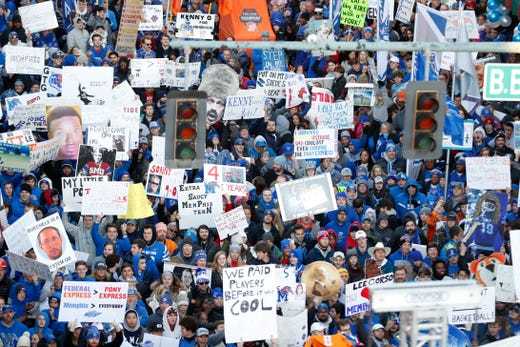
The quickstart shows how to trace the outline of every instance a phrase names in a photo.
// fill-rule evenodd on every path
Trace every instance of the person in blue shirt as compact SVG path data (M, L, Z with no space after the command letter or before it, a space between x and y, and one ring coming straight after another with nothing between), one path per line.
M17 347L18 339L22 336L24 332L28 331L27 326L14 319L15 314L15 310L12 305L5 304L2 308L2 318L0 322L0 339L2 343L3 347Z
M348 231L350 223L348 223L347 216L347 206L339 206L337 211L336 220L330 222L326 224L325 229L333 229L336 233L338 235L338 239L336 247L338 249L345 249L345 243L348 236Z
M398 196L395 200L398 214L401 218L409 212L415 212L416 215L419 215L420 209L427 201L425 195L419 191L420 187L418 183L413 179L409 179L406 185L405 191Z
M168 253L164 244L156 240L156 233L152 225L145 225L143 228L143 238L146 243L146 247L144 248L143 253L150 257L155 263L158 268L163 264L163 262L168 260Z
M89 57L89 66L102 66L103 61L109 52L108 48L102 46L103 37L99 34L96 33L92 35L93 48L92 46L88 51L87 54Z
M396 267L400 261L405 261L409 262L412 267L417 262L422 261L422 256L419 252L412 249L411 247L411 243L408 237L402 237L399 242L400 242L400 248L389 256L389 261Z
M116 255L121 256L125 255L129 251L131 246L125 231L126 231L126 225L123 227L122 225L122 231L123 235L122 238L118 238L118 229L116 225L112 224L107 226L106 237L103 237L97 228L92 228L91 232L96 248L96 256L101 256L103 253L103 249L106 243L110 241L115 244L115 249Z
M36 320L35 326L29 329L29 332L31 336L37 334L46 339L46 340L50 340L54 335L52 330L49 328L49 324L48 317L46 314L39 313Z
M136 53L136 58L142 59L155 58L156 58L156 53L152 48L152 42L151 38L147 37L145 37L142 41L141 48L138 49Z

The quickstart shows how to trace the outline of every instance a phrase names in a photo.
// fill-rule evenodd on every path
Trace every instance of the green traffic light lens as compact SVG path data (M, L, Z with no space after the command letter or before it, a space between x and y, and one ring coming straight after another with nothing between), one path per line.
M186 160L194 160L196 156L194 149L190 146L186 144L179 144L177 148L177 156L175 156L179 159Z
M425 134L426 135L422 135L420 134L415 137L415 148L416 150L425 151L431 151L435 150L436 146L435 140L430 136Z

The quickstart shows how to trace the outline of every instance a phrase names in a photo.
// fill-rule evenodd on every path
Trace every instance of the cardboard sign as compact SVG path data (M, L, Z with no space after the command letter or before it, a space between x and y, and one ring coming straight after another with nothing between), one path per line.
M58 321L63 322L77 321L78 322L98 322L107 323L114 322L119 323L123 322L126 308L128 289L128 282L94 282L84 281L80 282L74 281L65 281L63 284Z
M76 169L76 176L106 176L111 178L113 174L115 164L116 150L109 150L105 148L102 148L85 145L80 145Z
M346 317L369 311L371 308L369 296L369 288L380 287L393 283L393 273L390 273L346 284L345 291L345 313Z
M367 106L371 107L374 106L375 98L374 85L370 83L347 83L345 88L348 88L348 98L352 101L354 106Z
M459 10L451 10L449 11L442 11L442 15L447 19L445 34L446 39L457 39L458 32L460 27L459 20ZM474 40L478 40L480 38L479 31L479 26L476 18L475 11L471 10L465 10L462 17L463 25L466 29L468 37L468 39Z
M330 172L326 174L304 178L282 183L277 183L275 186L282 217L283 221L290 221L302 217L317 214L329 212L337 209L337 205L330 175ZM312 199L307 198L312 196Z
M465 158L466 168L466 179L467 185L470 189L487 190L493 190L510 189L511 185L510 164L510 158L507 156L503 157L497 156L492 157L471 157Z
M113 67L105 67L64 66L63 69L63 90L62 95L65 97L78 98L81 102L81 109L83 117L83 127L85 130L89 126L108 126L111 114L106 109L110 109L110 105L112 101Z
M163 5L143 5L143 19L139 25L139 31L161 31L163 28Z
M11 268L11 271L18 271L30 275L35 275L40 279L48 281L52 281L52 275L47 265L30 258L24 257L24 256L7 251L6 253L8 257L9 264Z
M30 164L29 169L34 170L38 168L45 163L56 159L59 151L64 142L64 136L59 136L61 137L53 138L47 141L39 142L32 148L30 155Z
M99 182L108 181L108 176L78 176L76 177L62 177L63 206L64 212L81 212L81 208L82 204L84 183L87 182Z
M95 147L102 147L111 150L116 150L116 160L128 160L129 142L129 129L125 128L105 127L88 127L87 145Z
M201 66L201 62L191 62L187 64L183 63L179 63L174 61L166 61L164 69L164 75L162 76L163 84L167 86L181 88L189 88L189 87L199 83L200 78L199 78Z
M2 232L2 235L7 245L10 252L15 253L22 256L28 251L32 248L27 233L27 228L37 222L36 221L34 214L32 210L27 212L14 223Z
M12 170L15 172L24 172L29 170L30 164L30 147L27 145L17 145L5 143L0 143L0 170Z
M304 346L308 336L308 313L306 308L304 310L295 315L291 316L277 316L278 336L278 343L280 346L293 347Z
M38 261L47 265L51 271L55 271L76 261L73 250L68 237L66 233L60 217L57 212L47 217L38 221L27 228L28 236Z
M511 254L514 278L514 285L517 298L520 298L520 269L519 271L520 265L520 230L511 230L510 232Z
M21 17L23 28L24 28L34 34L46 30L51 30L58 27L56 15L52 1L45 1L32 5L24 6L19 8L18 10Z
M318 128L328 128L341 130L342 129L352 129L354 126L353 122L354 114L354 106L350 99L334 103L324 102L313 102L308 116L312 123Z
M249 226L249 222L248 222L246 217L242 205L232 210L217 216L214 216L215 222L216 227L219 235L220 240L223 240L229 236L235 234Z
M32 133L28 128L23 130L17 130L9 132L4 133L0 133L0 142L18 145L35 145L36 142Z
M305 79L303 74L294 74L287 80L287 84L285 93L286 97L286 108L290 108L295 107L299 105L304 102L310 102L310 93L307 87Z
M151 163L148 170L146 191L147 195L172 199L177 199L177 193L178 187L184 183L185 169L174 169L155 163Z
M19 96L9 97L5 99L6 103L6 109L8 117L8 123L16 129L28 129L36 131L47 131L46 110L46 105L45 105L47 97L45 93L39 93L23 94Z
M169 262L165 262L163 271L165 272L168 271L181 280L184 285L188 288L190 288L196 283L197 279L202 277L210 280L212 275L212 268L201 267L190 265ZM211 281L210 284L211 287Z
M228 166L224 165L204 164L204 183L211 183L218 187L222 194L228 194L234 196L247 196L248 192L246 182L246 171L244 167Z
M126 214L128 209L128 195L130 182L85 181L84 184L83 196L81 210L82 215L98 215L102 214L107 215L119 215Z
M470 323L473 324L493 322L495 321L495 287L484 287L481 291L481 301L478 307L463 309L453 309L448 313L449 323L457 325Z
M134 56L138 31L142 16L143 8L143 0L125 0L122 10L115 51L121 55Z
M213 40L213 33L215 22L215 15L211 14L195 13L188 13L178 12L176 18L175 27L177 31L175 36L178 38L196 39L200 39Z
M328 89L317 87L313 87L311 91L311 108L316 102L325 103L333 103L334 101L334 94Z
M3 49L5 53L5 66L7 74L18 74L41 75L45 64L45 48L36 48L16 45L18 46L7 45Z
M340 15L340 23L346 25L356 27L364 27L365 20L368 7L368 0L343 0Z
M410 23L410 20L415 2L414 0L399 0L399 2L397 10L395 15L395 19L403 23L408 24Z
M258 72L257 77L257 89L263 90L265 97L276 98L285 98L285 90L287 86L287 81L294 73L287 72L281 71L271 71L263 70Z
M179 345L179 339L172 338L168 337L155 335L147 333L144 333L143 339L142 346L151 347L178 347ZM124 341L128 343L128 347L131 347L132 347L132 345L126 341ZM127 347L127 346L122 345L121 347Z
M338 143L337 136L337 129L332 129L323 128L319 129L308 129L310 130L298 129L294 131L294 159L334 158L337 156Z
M140 115L140 105L133 101L130 103L126 102L126 103L121 102L113 103L111 110L112 110L111 117L109 124L110 127L119 128L124 128L129 130L129 136L128 140L130 149L135 149L138 147L139 137Z
M297 283L295 282L291 284L281 285L277 285L277 291L278 295L277 304L278 308L280 308L284 316L292 316L296 315L301 312L305 309L306 301L306 288L304 283Z
M184 229L193 227L198 228L201 224L205 224L209 227L215 227L214 219L213 215L219 215L223 210L223 205L221 193L217 190L208 193L204 183L196 183L192 184L186 184L179 186L178 193L179 211L180 221L179 219L180 228Z
M495 283L496 289L496 301L506 302L513 303L517 302L516 298L515 287L515 280L513 270L513 266L501 264L497 264L496 276L497 278Z
M152 154L153 162L157 163L158 164L164 165L165 161L165 137L163 136L153 136L152 139Z
M255 119L263 117L266 97L263 93L255 89L241 91L238 95L230 96L226 97L226 104L223 119L224 120Z
M276 301L275 276L274 265L263 265L261 266L245 266L233 268L225 268L223 278L224 304L225 334L227 343L235 343L245 341L253 341L276 338L278 336L276 316ZM257 322L262 324L244 324L244 322Z
M151 58L149 59L133 59L130 61L131 77L131 86L134 88L158 88L161 86L161 82L165 68L166 63L167 59L163 58Z
M48 96L56 96L62 92L62 69L46 66L45 65L42 75L41 74L40 90L47 93Z

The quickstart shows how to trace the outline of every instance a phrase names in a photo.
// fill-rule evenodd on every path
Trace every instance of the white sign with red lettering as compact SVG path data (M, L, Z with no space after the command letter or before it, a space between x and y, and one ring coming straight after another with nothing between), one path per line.
M114 322L119 323L123 322L126 306L128 291L128 282L111 282L65 281L63 284L58 321L63 322L69 322L73 321L82 322L96 322L109 323Z
M128 202L129 182L123 182L105 181L101 182L91 181L87 181L82 183L84 184L81 211L82 215L97 215L101 214L108 215L122 215L127 213L128 207Z
M148 172L146 190L147 195L172 199L177 199L177 188L184 183L184 179L185 169L173 169L159 164L151 163Z
M247 196L248 192L246 182L246 172L245 167L208 164L204 164L204 183L212 183L219 187L222 194L228 194L234 196Z

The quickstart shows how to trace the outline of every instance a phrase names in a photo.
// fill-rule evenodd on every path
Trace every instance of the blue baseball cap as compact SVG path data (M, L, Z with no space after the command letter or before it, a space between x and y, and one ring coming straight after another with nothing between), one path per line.
M213 298L217 299L218 298L223 298L223 292L222 288L216 287L218 288L213 288L212 290L212 294Z

